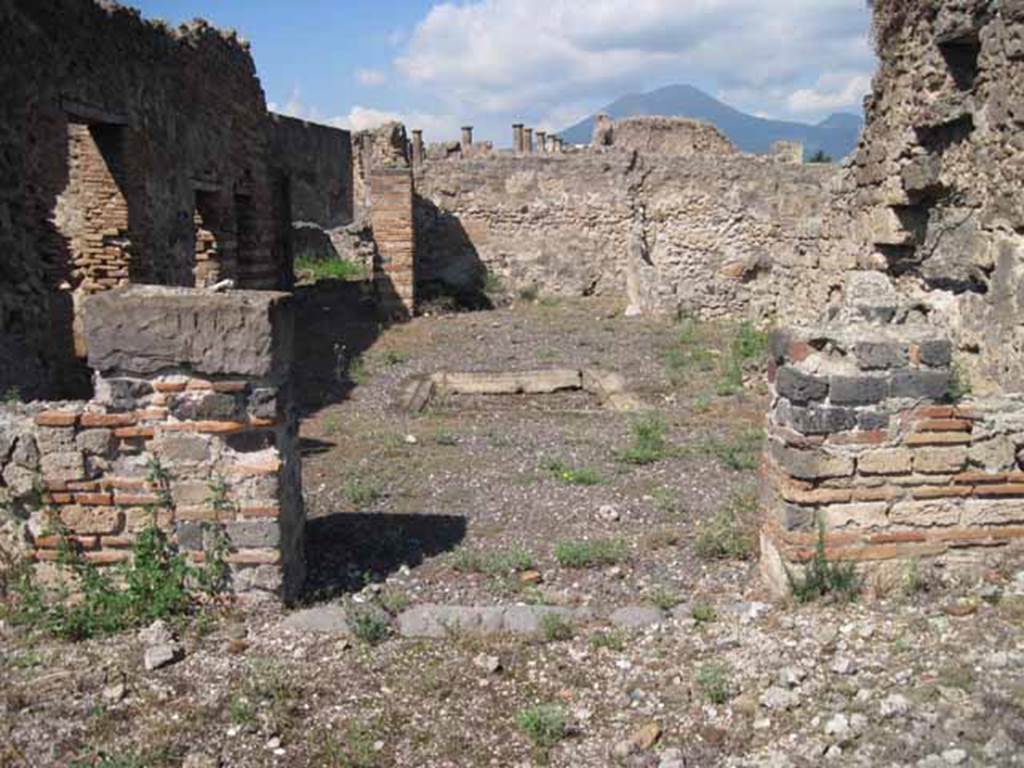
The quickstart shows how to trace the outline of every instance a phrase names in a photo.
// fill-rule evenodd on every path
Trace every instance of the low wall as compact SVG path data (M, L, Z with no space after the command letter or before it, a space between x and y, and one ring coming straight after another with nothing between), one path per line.
M426 162L416 169L416 224L418 281L461 287L479 280L482 269L494 273L512 292L530 288L547 295L621 295L634 310L667 313L681 311L707 317L748 315L761 318L797 311L802 316L828 302L833 277L850 266L841 259L822 258L823 219L830 202L829 184L834 167L787 165L753 155L674 157L610 150L559 155L501 156Z
M867 572L892 562L905 569L914 559L934 559L950 567L978 567L1006 553L998 550L1024 542L1024 476L1017 452L1024 443L1024 403L1021 399L953 401L956 383L951 364L952 345L941 328L920 324L885 324L863 320L782 331L774 335L772 369L773 397L765 462L766 517L762 535L762 564L769 583L778 594L788 590L789 574L796 574L813 558L821 536L827 559L856 562Z
M297 431L288 381L291 358L292 317L285 294L262 292L213 293L187 289L127 287L92 297L85 307L90 366L96 370L96 396L90 401L12 407L0 417L0 474L8 507L27 515L30 544L37 562L56 560L60 527L77 541L89 561L103 566L128 560L135 533L153 521L174 537L181 549L199 562L216 526L227 536L233 590L255 596L296 597L304 579L302 500Z

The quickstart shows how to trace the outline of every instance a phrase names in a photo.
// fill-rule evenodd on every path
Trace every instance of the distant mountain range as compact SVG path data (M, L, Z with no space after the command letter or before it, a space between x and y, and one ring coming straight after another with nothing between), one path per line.
M760 118L737 110L717 100L695 87L686 84L665 87L645 94L633 94L622 97L601 110L614 119L644 115L687 117L703 120L713 124L743 152L764 154L770 152L772 143L779 140L801 141L805 148L805 157L810 158L818 149L837 160L851 153L856 146L863 123L862 117L847 113L836 113L816 125ZM586 144L591 141L595 116L591 116L559 133L567 143Z

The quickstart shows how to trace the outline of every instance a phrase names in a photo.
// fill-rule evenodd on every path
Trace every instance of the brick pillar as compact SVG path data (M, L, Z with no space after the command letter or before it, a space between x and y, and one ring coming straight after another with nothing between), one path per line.
M463 150L467 150L473 146L473 126L464 126L461 130L461 145Z
M56 560L58 542L52 537L49 514L57 517L91 563L107 565L128 561L135 534L155 522L197 563L217 532L229 544L230 589L251 597L297 598L305 579L304 529L297 427L290 390L293 321L288 294L247 291L216 293L194 289L130 286L91 296L84 305L89 364L96 372L96 395L92 401L66 404L35 414L35 434L42 456L38 470L47 506L29 520L37 562Z
M538 130L536 133L537 143L537 148L540 153L547 153L547 139L545 131Z
M513 151L517 153L522 153L524 150L524 127L522 123L513 124Z
M374 262L374 283L382 311L391 316L411 316L415 309L415 234L413 214L413 175L408 168L381 168L372 170L370 175L371 219L377 250Z
M526 154L532 154L534 150L533 137L533 128L524 128L524 141L523 152Z
M422 129L413 129L412 132L413 136L412 145L412 160L415 165L422 165L424 158L424 152L423 133Z

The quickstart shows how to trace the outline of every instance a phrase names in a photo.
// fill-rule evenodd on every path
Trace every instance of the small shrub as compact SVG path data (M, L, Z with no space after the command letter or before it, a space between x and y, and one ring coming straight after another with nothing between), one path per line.
M519 297L521 301L532 303L538 300L539 294L539 289L535 286L529 286L519 290Z
M697 685L712 704L721 705L727 702L732 696L731 668L725 662L709 662L702 665L698 670L695 681Z
M542 704L527 708L519 712L516 719L518 726L537 748L544 749L551 749L567 736L567 720L564 710L556 704Z
M625 647L625 636L623 632L616 630L611 631L601 631L597 632L590 637L590 645L596 649L606 649L617 652L621 652Z
M625 560L627 556L626 544L620 539L613 540L574 541L570 540L558 542L555 547L554 556L559 565L566 568L583 568L617 564Z
M384 491L380 482L373 478L362 479L354 478L345 483L343 487L343 493L346 499L357 509L365 509L379 501L384 497Z
M572 639L575 633L572 626L561 614L554 612L548 612L543 615L541 619L541 624L542 636L546 642L566 641Z
M389 637L391 630L390 624L385 616L381 615L379 611L369 608L359 607L352 605L347 612L347 617L350 628L354 636L363 643L373 646L383 642Z
M520 547L516 547L505 551L495 551L485 552L466 549L461 549L456 553L453 565L455 570L466 573L481 573L491 576L506 575L531 569L534 563L532 555L526 550Z
M294 270L296 276L302 280L313 282L330 279L349 281L359 281L367 279L366 269L362 264L342 259L316 259L306 256L301 256L295 259Z
M410 605L411 599L406 593L397 589L385 589L379 595L377 600L381 607L393 616L397 615L403 611Z
M698 603L693 605L691 612L691 617L699 624L714 623L717 619L717 613L714 607L707 604Z
M650 413L636 419L632 424L633 438L633 445L621 453L621 458L624 462L637 465L645 465L655 463L665 458L667 451L667 444L666 440L667 426L661 416L656 413Z
M753 543L752 520L757 508L756 498L752 496L734 496L731 501L716 513L713 518L702 526L695 539L695 550L698 557L707 560L737 559L742 560L749 559L753 552Z
M682 599L678 592L663 587L659 587L653 591L650 597L651 602L657 607L666 611L673 609L681 603Z
M825 530L823 522L819 527L819 532L814 556L810 564L806 566L802 576L796 576L787 567L786 575L794 598L800 603L808 603L826 596L848 602L858 598L862 584L853 563L837 563L829 561L826 556L825 541Z
M411 359L409 354L398 350L388 349L381 354L380 360L385 366L392 367L406 363Z
M597 471L589 468L573 468L560 459L552 459L545 463L544 468L557 479L568 485L595 486L603 483L603 479Z

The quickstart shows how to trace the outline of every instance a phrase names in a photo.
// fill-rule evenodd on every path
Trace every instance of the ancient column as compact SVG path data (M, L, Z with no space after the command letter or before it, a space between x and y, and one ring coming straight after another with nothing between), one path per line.
M473 126L465 126L461 128L462 134L461 143L463 151L473 146Z
M414 165L420 165L423 163L424 157L423 130L419 129L413 129L412 154Z
M545 131L538 130L536 133L538 151L541 153L547 153L547 139Z
M526 154L533 154L533 128L526 128L524 131L524 143L523 152Z
M523 124L517 123L513 125L513 149L515 153L523 153L524 135Z

